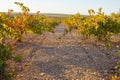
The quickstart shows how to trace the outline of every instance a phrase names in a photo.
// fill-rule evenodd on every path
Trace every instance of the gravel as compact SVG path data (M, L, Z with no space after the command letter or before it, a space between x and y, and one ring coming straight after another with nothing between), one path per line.
M112 75L112 73L110 73L110 68L113 67L120 58L115 54L119 47L115 48L111 50L107 50L104 48L102 49L91 41L91 39L90 39L86 41L81 41L79 36L68 34L65 36L62 35L65 29L65 27L61 24L57 26L55 30L56 31L53 35L53 33L45 33L46 38L44 40L42 44L41 45L42 36L35 34L37 35L25 36L25 37L22 43L20 43L14 48L17 50L17 54L23 54L24 56L23 60L18 64L22 64L23 68L21 71L17 72L14 80L108 80L108 77Z

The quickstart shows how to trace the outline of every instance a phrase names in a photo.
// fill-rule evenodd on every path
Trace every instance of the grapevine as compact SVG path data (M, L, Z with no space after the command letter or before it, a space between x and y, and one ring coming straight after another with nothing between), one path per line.
M92 9L88 10L89 14L89 16L85 16L85 17L79 15L81 14L77 14L68 18L63 21L63 24L67 26L67 31L69 32L73 30L74 30L87 37L94 36L98 38L99 40L108 41L109 41L112 35L115 34L119 34L120 32L120 16L119 14L115 14L115 13L110 15L110 16L104 14L104 12L102 12L102 8L100 8L99 7L98 12L96 12L93 10Z

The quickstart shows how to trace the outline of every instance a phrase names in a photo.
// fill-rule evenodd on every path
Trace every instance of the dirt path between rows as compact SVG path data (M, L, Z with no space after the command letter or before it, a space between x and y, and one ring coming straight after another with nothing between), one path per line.
M64 26L60 24L56 27L54 35L53 33L46 33L46 37L41 45L41 37L42 39L44 38L38 35L30 35L26 37L25 38L23 42L18 44L15 48L17 52L17 54L24 54L23 60L19 63L17 63L18 68L16 74L15 80L107 80L108 76L114 72L114 71L111 70L111 66L112 67L115 65L116 61L120 60L115 54L118 49L120 49L120 47L115 48L107 51L103 49L105 48L101 48L97 46L95 45L97 44L92 44L86 41L82 42L78 40L69 34L70 35L63 36L60 40L60 38L62 35L65 28Z

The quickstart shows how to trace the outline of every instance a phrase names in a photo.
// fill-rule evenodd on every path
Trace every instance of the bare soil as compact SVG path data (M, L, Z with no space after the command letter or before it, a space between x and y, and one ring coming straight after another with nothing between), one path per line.
M120 42L117 42L117 43L112 46L114 46L112 50L107 50L105 46L101 44L101 42L97 41L99 42L94 41L92 38L85 41L81 41L80 36L74 34L68 34L65 36L63 36L63 31L64 33L65 27L61 24L57 26L55 30L55 33L44 33L46 34L39 36L41 35L34 34L36 35L29 35L24 37L23 41L15 46L16 54L23 55L23 60L22 58L21 62L16 63L17 68L15 73L16 75L14 79L15 80L108 80L108 79L115 71L113 68L116 64L117 61L120 60L120 56L119 58L116 54L116 51L120 49Z

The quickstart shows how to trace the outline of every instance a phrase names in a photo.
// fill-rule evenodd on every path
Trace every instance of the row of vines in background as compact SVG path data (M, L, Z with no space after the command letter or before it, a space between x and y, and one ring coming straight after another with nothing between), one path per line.
M11 59L12 60L19 61L16 59L20 57L19 56L13 57L12 52L13 52L12 48L5 43L7 39L11 39L16 41L17 43L19 40L19 43L22 39L23 34L33 33L38 34L42 34L46 31L50 32L54 32L54 30L55 26L59 24L59 21L53 18L49 18L49 17L45 15L41 15L40 17L39 12L37 12L34 14L29 14L30 11L28 7L24 6L23 3L15 2L16 5L20 6L20 7L22 11L23 12L21 12L16 15L15 16L12 9L9 9L7 13L0 13L0 79L4 80L5 78L5 80L9 78L7 73L5 69L7 65L7 61ZM11 73L10 76L12 76Z
M30 16L29 11L30 11L28 7L25 7L22 3L16 2L14 3L18 5L21 7L22 11L21 13L18 13L18 15L13 15L12 17L12 14L13 10L8 10L8 13L7 14L3 13L0 14L1 32L0 30L1 34L1 38L2 38L3 38L3 39L0 40L3 40L4 42L4 37L15 39L15 40L20 41L22 37L22 34L33 32L32 33L42 34L45 31L54 32L53 28L55 28L53 27L59 23L60 22L54 19L50 18L49 18L45 15L40 16L39 13L39 12L34 13L36 14L31 14Z
M89 16L82 16L78 13L75 15L69 17L62 21L64 22L62 22L67 28L65 32L65 34L66 34L73 31L83 36L84 39L87 39L91 37L92 36L96 37L99 40L104 42L105 46L108 46L106 47L110 49L112 48L111 45L111 40L113 39L111 39L113 35L118 35L120 32L120 14L117 14L113 13L110 15L105 15L103 11L102 13L102 8L100 8L99 7L98 12L96 12L93 10L92 9L88 10ZM120 67L120 63L118 63L119 69ZM120 51L118 51L119 53L120 55ZM119 71L120 69L117 71ZM119 75L120 77L120 74Z
M97 13L96 11L95 13L95 11L91 9L92 10L88 10L89 14L89 16L81 16L79 13L73 16L68 17L68 18L63 21L63 24L67 26L67 28L66 32L70 32L74 30L75 31L83 35L87 38L91 36L96 36L99 40L108 41L109 41L112 35L115 34L119 34L120 32L120 14L116 14L114 13L109 16L105 15L103 11L102 13L102 8L99 8Z

